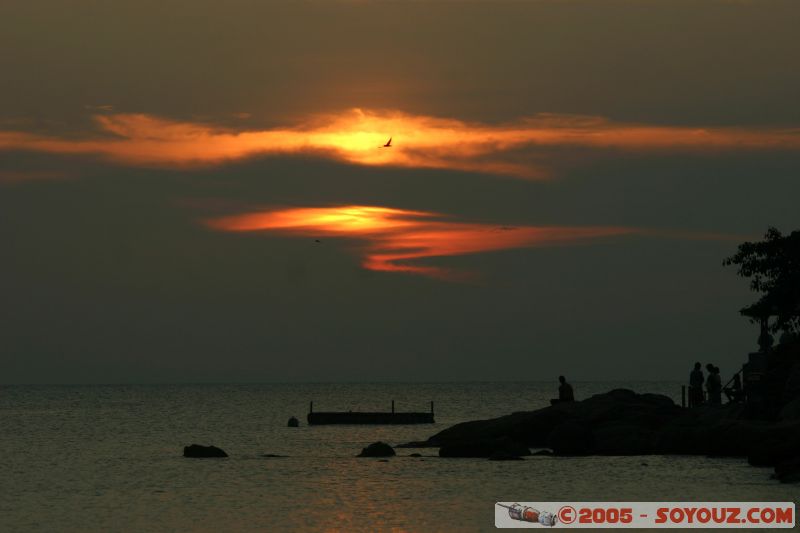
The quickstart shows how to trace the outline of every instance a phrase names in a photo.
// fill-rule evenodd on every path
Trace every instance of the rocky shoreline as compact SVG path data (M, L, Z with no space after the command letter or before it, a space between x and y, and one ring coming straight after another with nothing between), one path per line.
M496 459L511 459L530 454L530 448L548 448L554 455L567 456L608 455L693 455L745 457L755 466L775 466L775 478L783 482L800 482L800 418L758 419L743 403L685 409L678 406L668 397L655 394L639 394L627 389L617 389L581 401L559 404L528 412L518 412L493 419L464 422L443 430L424 441L401 444L405 448L438 447L440 457L482 457Z

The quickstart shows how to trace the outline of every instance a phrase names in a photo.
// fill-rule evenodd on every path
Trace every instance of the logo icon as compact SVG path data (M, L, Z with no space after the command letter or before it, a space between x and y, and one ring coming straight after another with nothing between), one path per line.
M508 513L511 519L527 522L538 523L544 526L553 527L558 520L558 517L552 513L545 511L540 511L531 507L523 506L518 503L515 503L509 506L497 502L498 506L508 509Z
M558 514L558 518L562 523L566 524L570 524L574 522L577 516L577 512L575 508L571 506L564 506L559 509Z

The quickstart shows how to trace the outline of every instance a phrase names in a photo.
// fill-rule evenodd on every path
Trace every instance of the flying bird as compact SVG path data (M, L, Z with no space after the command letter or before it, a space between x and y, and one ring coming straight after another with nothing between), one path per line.
M384 147L391 147L392 137L390 137L388 141L382 146Z

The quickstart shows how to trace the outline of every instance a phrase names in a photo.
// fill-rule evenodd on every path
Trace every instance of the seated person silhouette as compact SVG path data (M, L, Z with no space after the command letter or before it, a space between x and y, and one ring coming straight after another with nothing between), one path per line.
M571 402L575 402L574 396L574 392L572 387L566 380L565 376L561 375L559 378L560 385L559 386L559 399L551 399L551 405L554 405L558 403Z
M740 374L736 373L738 374L734 375L732 386L724 388L724 392L729 402L742 402L744 399L744 392L742 386Z

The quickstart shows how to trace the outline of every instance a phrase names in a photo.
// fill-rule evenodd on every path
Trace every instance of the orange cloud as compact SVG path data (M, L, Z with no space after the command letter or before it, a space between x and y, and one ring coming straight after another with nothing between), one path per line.
M446 279L455 279L463 277L453 270L417 264L422 260L438 257L455 256L526 247L567 243L578 243L598 238L637 233L635 229L615 227L593 227L523 226L513 227L451 221L439 214L382 207L351 206L279 209L212 219L206 223L214 229L233 232L264 231L310 237L345 237L357 239L363 243L358 249L362 257L362 266L368 270L411 273Z
M602 118L555 115L542 115L505 124L483 124L390 111L378 112L355 109L339 114L312 117L292 126L258 130L234 130L201 123L175 121L142 114L104 114L93 117L103 135L81 139L51 137L16 131L0 131L0 150L28 150L67 154L93 154L131 165L206 165L269 154L311 154L360 165L455 169L531 178L547 174L540 165L520 161L510 152L526 149L568 146L643 151L800 150L800 129L699 128L615 123ZM381 147L390 136L394 139L391 148Z

